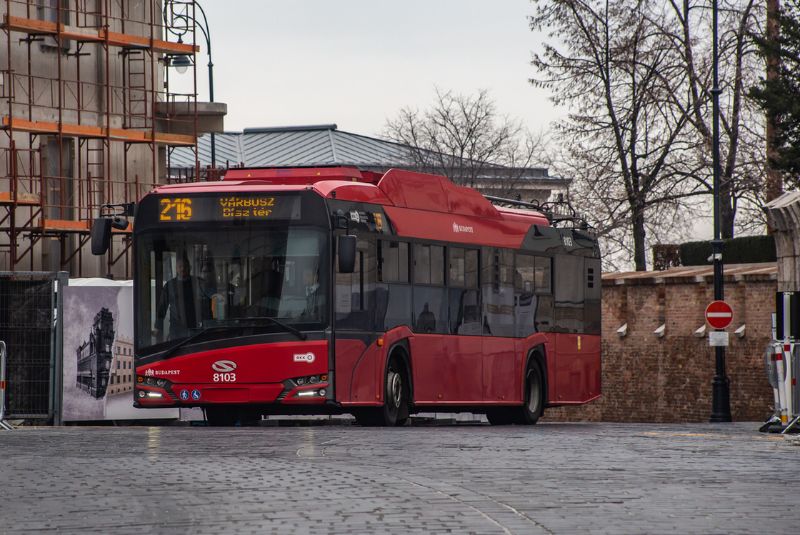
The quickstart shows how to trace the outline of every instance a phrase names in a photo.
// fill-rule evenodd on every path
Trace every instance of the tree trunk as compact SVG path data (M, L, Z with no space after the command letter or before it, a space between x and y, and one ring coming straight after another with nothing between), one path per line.
M719 200L720 206L720 227L721 239L730 239L734 237L735 208L731 185L732 179L723 175L720 178L720 196Z
M634 261L636 271L645 271L647 268L645 239L646 237L644 210L638 202L633 205L632 229L634 241Z
M766 131L766 202L770 201L781 195L783 187L781 174L774 168L773 162L777 155L776 142L778 133L777 118L773 113L767 112ZM775 44L781 34L778 19L780 4L779 0L767 0L766 38ZM777 54L770 50L767 56L766 80L770 82L778 78L779 74L780 60Z

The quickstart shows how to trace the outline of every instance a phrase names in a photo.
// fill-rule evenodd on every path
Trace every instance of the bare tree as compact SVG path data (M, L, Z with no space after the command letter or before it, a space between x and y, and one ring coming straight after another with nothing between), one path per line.
M472 187L485 186L488 180L493 182L492 190L502 194L511 194L519 181L523 180L531 165L544 163L545 158L542 137L531 134L523 127L521 122L498 114L495 104L485 89L474 95L464 95L437 89L435 104L425 111L404 107L396 117L387 121L384 131L385 137L409 147L409 156L415 167L423 171L445 175L455 183Z
M570 108L569 118L557 125L556 136L565 149L567 162L576 184L572 193L573 201L583 208L609 246L622 253L631 252L636 270L646 270L647 236L664 223L680 221L679 211L698 190L679 155L693 146L687 134L691 111L682 99L686 73L674 46L652 22L654 17L645 1L615 0L533 0L538 6L530 24L534 31L547 31L548 40L542 52L534 55L532 63L539 73L531 83L550 89L554 103Z
M720 207L722 238L732 238L736 229L753 230L753 216L762 202L764 158L758 155L763 152L764 136L763 120L755 103L747 98L747 91L757 80L763 65L757 54L757 48L749 36L755 31L764 12L763 1L749 0L721 0L719 26L720 98L720 150L721 154ZM711 8L709 0L667 0L667 16L653 21L677 48L682 57L690 112L689 119L698 141L692 154L685 155L695 161L695 178L710 196L713 190L711 106L712 95L711 30ZM744 205L748 215L736 226L737 208ZM760 215L757 220L759 224L764 220Z

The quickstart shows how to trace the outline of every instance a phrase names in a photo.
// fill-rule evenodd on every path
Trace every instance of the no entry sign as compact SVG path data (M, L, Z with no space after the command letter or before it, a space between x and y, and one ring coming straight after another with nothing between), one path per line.
M723 329L730 325L733 315L732 307L724 301L718 300L710 303L705 310L705 317L710 326L716 329Z

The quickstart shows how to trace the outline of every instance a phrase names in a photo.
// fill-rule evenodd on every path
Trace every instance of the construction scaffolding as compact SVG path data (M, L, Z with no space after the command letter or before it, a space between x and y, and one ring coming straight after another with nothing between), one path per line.
M3 49L0 53L0 127L5 135L0 138L0 270L66 270L73 276L112 275L130 278L131 229L116 232L102 270L88 252L91 221L98 216L100 205L135 202L156 184L166 182L166 151L178 146L192 149L197 162L197 81L194 57L196 53L195 1L125 0L0 0L5 10L1 23ZM191 68L192 89L184 94L169 91L169 69L178 57Z

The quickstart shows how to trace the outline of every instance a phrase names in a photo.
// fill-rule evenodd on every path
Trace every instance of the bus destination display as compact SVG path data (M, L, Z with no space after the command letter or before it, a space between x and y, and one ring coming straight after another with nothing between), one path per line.
M159 199L159 222L225 221L236 220L300 219L300 198L293 196L224 195L219 197L164 197Z

